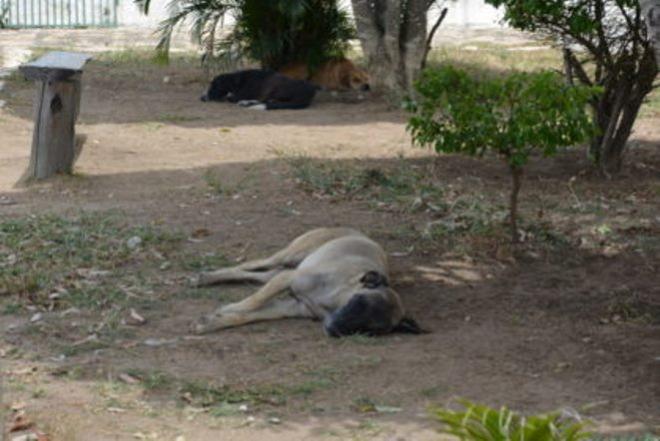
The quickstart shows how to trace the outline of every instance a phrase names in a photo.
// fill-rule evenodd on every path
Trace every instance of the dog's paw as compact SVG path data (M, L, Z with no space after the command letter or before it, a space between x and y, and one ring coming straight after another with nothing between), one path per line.
M256 100L241 100L237 102L238 105L244 107L249 107L254 106L260 104L260 101Z
M202 316L197 320L190 323L189 328L190 332L194 334L199 335L207 333L213 331L212 323L208 316Z
M258 104L250 106L249 109L256 110L267 110L267 108L266 104L260 103L262 104Z

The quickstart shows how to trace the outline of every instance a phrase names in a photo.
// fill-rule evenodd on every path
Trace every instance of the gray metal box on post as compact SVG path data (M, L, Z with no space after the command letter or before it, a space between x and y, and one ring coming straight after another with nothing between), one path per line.
M27 170L20 182L24 182L36 179L44 179L59 173L71 173L77 154L75 134L75 123L79 113L81 93L81 78L84 65L91 57L85 54L68 52L50 52L35 61L19 66L20 70L26 79L35 81L37 85L34 107L34 129L30 162Z

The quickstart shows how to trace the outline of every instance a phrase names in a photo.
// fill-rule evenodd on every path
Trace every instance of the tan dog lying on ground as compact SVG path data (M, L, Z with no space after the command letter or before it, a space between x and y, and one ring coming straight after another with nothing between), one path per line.
M310 74L308 67L304 62L297 62L289 64L280 69L279 73L294 79L302 80L306 80L327 90L345 90L366 91L370 90L368 73L353 64L350 60L341 58L330 60L324 63L312 74Z
M358 231L347 228L324 228L313 230L297 238L282 250L267 258L244 263L238 266L201 274L198 281L198 286L229 282L246 281L265 283L257 292L241 301L221 307L211 314L203 317L191 326L194 333L204 333L254 322L287 318L308 318L322 320L326 334L336 337L358 333L373 335L395 332L420 333L424 332L413 319L407 317L398 294L389 286L386 254L379 245Z

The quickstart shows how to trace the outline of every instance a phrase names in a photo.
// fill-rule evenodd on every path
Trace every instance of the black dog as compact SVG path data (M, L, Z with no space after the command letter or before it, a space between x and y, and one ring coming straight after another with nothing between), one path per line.
M220 75L213 79L207 93L201 97L202 101L227 101L252 108L269 110L282 109L304 109L310 105L318 87L304 80L294 80L273 71L253 69Z

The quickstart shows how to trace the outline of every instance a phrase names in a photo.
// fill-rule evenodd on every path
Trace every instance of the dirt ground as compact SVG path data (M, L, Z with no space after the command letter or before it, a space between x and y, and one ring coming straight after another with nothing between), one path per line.
M181 62L165 67L99 58L86 69L79 131L88 137L74 175L21 189L13 187L27 165L32 126L32 85L12 77L2 95L8 104L0 110L0 222L32 222L44 215L71 220L85 213L116 219L120 229L144 226L175 233L178 237L106 268L95 268L108 290L133 283L121 302L74 309L9 292L0 295L0 318L5 420L24 407L27 416L55 440L300 440L315 439L380 440L428 440L440 438L427 409L462 397L495 406L506 405L525 413L570 408L597 423L596 429L609 435L658 433L660 423L660 118L649 114L638 122L623 173L610 181L595 175L581 150L569 151L552 160L534 159L527 172L522 197L526 241L519 249L510 249L501 216L509 183L505 170L495 157L479 160L437 155L412 147L405 131L405 114L373 96L354 104L323 96L307 111L262 112L198 101L207 79L193 63ZM188 336L187 323L219 304L248 294L254 286L231 286L197 291L187 285L197 269L269 254L309 228L340 225L359 228L380 242L392 254L393 280L412 316L433 332L427 335L326 339L318 323L292 320L248 326L201 337ZM415 193L409 185L367 184L347 190L347 183L366 171L388 183L416 176L429 193ZM49 256L49 260L24 263L33 272L46 271L60 256ZM22 264L20 255L10 262L11 250L0 242L3 266ZM141 327L130 323L130 309L147 320ZM201 256L210 257L196 266L191 263Z

